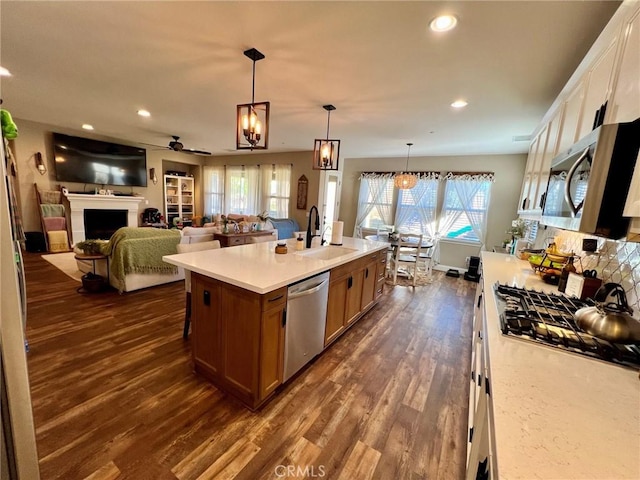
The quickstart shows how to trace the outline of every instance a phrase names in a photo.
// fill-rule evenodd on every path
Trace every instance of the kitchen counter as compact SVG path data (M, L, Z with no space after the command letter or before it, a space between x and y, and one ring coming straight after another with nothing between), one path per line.
M640 478L640 381L637 370L616 365L549 347L502 335L493 287L496 282L527 288L557 293L557 287L545 284L532 270L528 263L509 255L482 252L483 279L489 372L491 387L492 427L495 440L494 453L497 468L495 479L602 479L615 480Z
M296 239L287 240L288 254L275 254L276 241L236 246L223 249L218 249L164 256L163 261L256 293L263 294L288 285L377 251L388 248L388 243L344 237L342 248L354 250L331 259L321 259L308 256L321 249L333 249L342 247L325 246L299 251L295 250Z

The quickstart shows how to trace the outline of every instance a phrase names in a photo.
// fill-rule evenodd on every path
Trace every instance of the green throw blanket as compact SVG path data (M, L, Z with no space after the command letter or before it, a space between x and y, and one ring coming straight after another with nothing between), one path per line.
M125 286L124 279L125 275L132 273L145 273L174 274L178 271L177 267L166 263L162 261L162 256L177 253L177 245L180 241L181 236L179 231L153 228L144 228L122 227L115 232L107 243L100 246L100 252L104 255L109 256L109 267L111 282L118 290L123 291Z

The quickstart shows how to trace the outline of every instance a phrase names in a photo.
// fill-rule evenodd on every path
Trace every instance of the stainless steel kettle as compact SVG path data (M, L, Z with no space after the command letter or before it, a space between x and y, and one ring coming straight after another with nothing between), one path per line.
M577 326L595 337L615 343L625 344L640 343L640 322L629 314L634 312L628 305L625 292L621 285L614 283L606 283L595 293L596 306L581 308L574 314ZM616 302L607 302L610 297L616 297Z

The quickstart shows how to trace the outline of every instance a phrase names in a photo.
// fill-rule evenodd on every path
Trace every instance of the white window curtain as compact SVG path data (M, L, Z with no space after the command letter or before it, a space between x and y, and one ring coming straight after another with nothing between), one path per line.
M244 214L256 214L260 212L261 195L260 174L260 170L259 166L225 166L224 208L225 213Z
M392 174L363 173L360 177L360 185L357 214L354 230L354 236L360 236L361 228L370 228L374 229L380 226L392 224L393 195L394 189Z
M446 238L478 242L484 247L486 236L487 213L489 206L491 186L494 178L493 174L479 174L475 175L465 174L461 175L450 173L445 176L446 181L444 205L438 229L442 236Z
M415 233L433 238L437 230L437 205L439 181L440 175L437 173L421 174L415 187L411 189L399 190L398 204L396 212L395 226L397 231Z
M270 217L277 218L289 218L289 201L291 189L291 164L275 164L273 165L261 165L262 187L263 196L262 205L262 209L258 213L266 211Z
M215 215L223 213L224 191L224 180L225 166L204 166L203 170L204 184L204 209L205 215L213 217Z

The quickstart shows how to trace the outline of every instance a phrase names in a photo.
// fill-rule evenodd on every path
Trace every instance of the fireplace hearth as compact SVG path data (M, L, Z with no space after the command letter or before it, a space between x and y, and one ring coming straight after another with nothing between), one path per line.
M84 213L85 235L86 239L97 239L108 240L113 234L117 230L122 227L127 226L127 220L128 214L127 210L86 209L85 208Z

